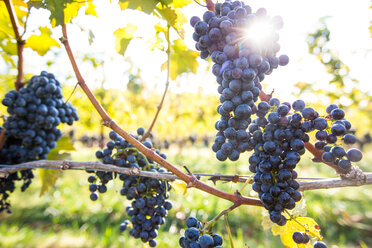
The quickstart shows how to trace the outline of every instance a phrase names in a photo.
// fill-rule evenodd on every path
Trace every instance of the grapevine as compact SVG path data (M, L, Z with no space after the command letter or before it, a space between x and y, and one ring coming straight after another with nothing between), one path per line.
M372 183L372 174L363 172L355 163L362 161L363 153L353 145L358 143L349 118L341 105L332 104L323 110L314 109L300 99L291 103L280 100L264 92L262 81L276 69L289 63L288 55L279 55L280 48L278 31L283 28L283 19L278 16L270 17L265 8L254 9L242 1L227 0L215 4L210 0L206 0L207 10L202 17L192 16L190 22L194 32L192 36L200 58L212 62L211 71L216 79L219 96L219 106L209 106L215 109L221 118L213 125L217 131L211 149L218 161L238 161L244 152L252 152L245 164L249 175L226 175L207 173L194 173L188 168L172 164L160 150L153 139L153 131L170 85L173 61L177 55L174 50L188 51L187 46L176 46L176 41L170 39L171 28L183 39L183 31L178 27L177 19L180 14L170 1L155 0L153 15L166 21L166 25L156 24L157 43L154 47L167 53L167 60L161 68L167 70L165 89L147 133L144 128L138 128L136 134L130 134L111 118L86 83L80 71L67 35L67 28L72 18L63 11L78 5L94 7L94 3L62 3L58 6L47 1L36 3L31 1L23 7L28 9L27 19L18 18L12 0L4 0L17 43L18 71L14 90L9 91L2 100L9 116L3 116L4 122L0 130L0 213L4 211L11 213L9 196L16 188L16 181L22 181L21 191L26 191L34 177L32 169L83 170L89 173L88 180L89 198L95 203L108 189L107 184L117 178L121 181L119 193L126 199L125 213L126 217L118 227L117 232L128 231L130 236L141 240L145 246L156 247L159 229L166 223L165 218L173 207L169 194L174 180L180 180L185 194L188 188L194 188L231 202L232 206L219 213L209 221L190 217L180 218L186 223L186 229L179 239L179 246L186 248L226 247L228 242L211 230L217 221L224 215L227 234L233 247L232 233L226 216L234 209L246 205L262 207L267 213L273 233L275 228L280 235L290 236L289 245L283 241L285 247L306 247L323 248L328 246L322 240L318 224L294 213L304 196L301 191L312 189L363 185ZM76 77L77 82L102 119L102 125L111 129L106 147L96 152L95 157L100 161L88 162L46 160L51 150L57 148L57 142L64 134L57 128L61 122L71 125L78 120L77 109L63 99L61 84L53 74L44 71L32 77L24 84L23 59L23 48L34 45L27 44L26 25L32 7L49 9L52 27L63 28L60 40L66 51ZM313 161L329 165L340 175L340 179L329 179L303 182L295 170L307 149L314 155ZM244 184L240 190L225 192L203 181L207 175L212 182L223 181ZM124 28L119 30L122 36L115 42L122 54L132 38L143 38ZM133 8L136 4L120 1L120 8ZM167 48L161 47L161 34L164 34ZM252 191L250 197L243 191L251 185ZM193 145L196 136L192 135L189 139ZM258 29L266 31L262 36ZM186 4L178 0L179 5ZM138 9L143 8L139 2Z

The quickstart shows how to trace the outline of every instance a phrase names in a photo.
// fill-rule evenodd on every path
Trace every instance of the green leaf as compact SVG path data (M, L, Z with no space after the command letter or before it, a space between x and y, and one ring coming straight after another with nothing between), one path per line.
M29 47L35 51L41 56L42 56L53 46L60 47L59 43L49 35L51 35L51 32L48 27L40 27L39 29L41 33L40 35L32 35L27 39L25 47Z
M148 14L152 13L156 6L160 1L158 0L120 0L119 3L120 6L122 10L128 9L126 8L140 10Z
M118 53L124 56L125 54L125 52L131 40L134 36L133 36L136 30L137 30L137 26L129 23L126 27L118 29L114 32L115 40L115 48Z
M183 40L179 39L177 39L171 47L171 53L170 72L170 76L172 80L175 80L180 74L190 72L196 73L198 67L198 63L196 59L199 55L199 53L188 49ZM166 67L167 62L165 62L161 67L163 71Z
M48 160L64 160L71 159L71 157L68 151L75 151L76 150L73 145L72 141L71 141L69 136L63 136L58 142L57 140L57 144L56 148L52 149L50 153L48 155ZM59 177L61 173L61 170L51 169L39 169L39 172L42 185L40 193L40 196L49 191L50 188L54 186ZM63 151L67 151L68 152L61 152Z

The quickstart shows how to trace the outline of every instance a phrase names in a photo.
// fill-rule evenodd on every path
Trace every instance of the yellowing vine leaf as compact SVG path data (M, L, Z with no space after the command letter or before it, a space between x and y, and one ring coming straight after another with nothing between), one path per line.
M71 155L67 152L71 151L75 151L75 149L73 143L68 136L63 136L57 143L57 144L56 148L52 149L50 153L48 155L48 159L51 160L62 160L71 159ZM40 193L40 196L47 192L50 188L54 186L59 177L61 173L61 170L49 169L39 169L39 173L42 185Z
M94 5L92 8L92 0L87 0L83 1L77 0L32 0L27 3L29 7L41 8L49 10L51 13L50 17L51 23L53 27L66 23L70 22L75 17L76 17L81 7L86 6L90 9L90 13L85 14L94 14L93 9L94 11Z
M170 4L175 8L181 8L193 2L192 0L172 0L174 1Z
M175 80L177 76L185 72L191 72L196 73L198 65L198 63L196 59L199 55L199 53L188 49L183 40L179 39L177 39L171 47L171 51L170 72L170 76L172 80ZM168 62L166 62L162 64L161 68L163 71L166 67L166 63Z
M78 13L79 9L83 6L85 6L85 2L73 2L71 3L67 3L65 9L63 10L64 12L64 22L67 23L71 22L72 19L78 15Z
M128 9L126 8L140 10L148 14L149 14L154 10L156 6L159 2L159 0L120 0L119 3L121 9L123 10Z
M162 7L160 6L156 8L156 11L160 14L162 18L166 20L171 27L173 27L180 36L183 40L184 38L184 32L185 32L182 26L183 24L187 22L187 20L183 13L179 10L175 10L169 7Z
M97 15L94 4L91 2L89 2L88 5L87 9L85 10L85 14L90 15L96 16L97 18Z
M175 181L171 183L172 187L177 194L180 194L185 195L187 191L187 187L185 186L187 186L185 182L180 180L175 180Z
M50 188L54 186L61 173L61 170L47 169L38 169L40 177L41 183L42 181L42 186L40 192L40 196L44 195Z
M287 221L286 225L283 226L275 225L272 227L272 231L273 235L280 235L281 240L285 247L290 248L312 248L310 241L306 244L297 244L293 241L292 236L295 231L302 232L306 231L311 237L315 237L318 239L322 239L322 236L320 234L320 230L319 226L312 218L306 217L297 217L295 220L291 219Z
M115 48L118 53L124 56L126 50L131 40L134 36L133 36L136 30L137 30L137 26L133 24L129 23L126 27L115 30L114 33L116 43Z
M47 27L40 27L39 29L41 33L40 35L32 35L27 39L25 47L29 47L35 51L41 56L42 56L53 46L60 47L59 43L53 38L50 36L51 32L49 28Z

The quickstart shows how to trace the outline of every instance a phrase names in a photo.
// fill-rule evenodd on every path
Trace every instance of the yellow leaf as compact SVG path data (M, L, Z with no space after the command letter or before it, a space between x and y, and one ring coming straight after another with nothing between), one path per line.
M97 18L97 15L94 4L91 2L88 3L88 7L85 11L85 14L90 15L96 16Z
M28 7L26 3L24 1L20 0L13 0L12 2L14 6L21 6L27 8Z
M296 84L294 85L301 90L303 90L308 87L309 84L305 82L299 82Z
M157 25L156 23L154 27L156 31L156 33L161 33L161 32L165 33L167 32L167 28L163 26L159 23L157 23Z
M179 180L176 180L170 184L172 184L172 187L177 194L181 194L185 195L187 191L187 186L186 188L187 184L183 181Z
M181 8L193 2L191 1L193 0L173 0L172 4L171 5L175 8Z
M52 187L54 186L56 182L60 175L61 171L62 170L48 169L39 169L38 168L40 177L42 184L41 190L40 192L40 196L41 196L45 193Z
M148 243L149 242L147 242L143 244L143 248L150 248L150 247Z
M157 9L157 10L163 19L165 19L169 25L173 27L175 29L182 39L184 39L184 30L182 26L187 20L185 16L180 9L173 9L167 6L167 7L158 6Z
M7 41L4 45L0 45L0 46L6 54L12 55L16 55L17 53L17 47L16 43L11 42L11 40L7 40Z
M116 50L119 54L124 55L127 47L128 46L130 41L134 36L133 36L136 30L137 30L137 26L133 24L129 23L126 27L118 29L114 32L115 40L115 48Z
M67 3L66 8L62 11L64 11L64 19L65 23L67 23L71 22L72 19L77 16L78 12L81 7L85 5L85 3L75 2L71 2L73 3Z
M182 39L177 39L171 47L171 53L170 72L170 76L172 80L174 80L181 74L187 72L185 73L191 72L196 73L198 65L198 63L196 59L199 55L199 53L188 49L186 45Z
M53 46L60 47L59 43L53 38L50 36L51 32L49 28L47 27L40 27L39 29L41 33L40 35L32 35L27 39L25 47L29 47L33 49L35 51L41 56L42 56Z
M306 217L298 217L294 219L296 220L291 219L287 221L286 225L283 226L275 225L272 227L272 231L273 235L280 235L281 240L285 247L292 248L310 248L312 247L310 243L304 244L299 245L294 242L292 238L293 233L297 231L300 232L304 232L304 231L312 237L316 237L316 238L321 240L323 238L320 234L320 229L318 225L312 218Z
M159 2L159 0L119 0L119 3L121 10L124 10L128 8L131 9L136 9L144 12L148 14L149 14L153 11L155 7Z
M168 65L167 61L165 62L161 65L161 71L164 71L167 67L167 63Z

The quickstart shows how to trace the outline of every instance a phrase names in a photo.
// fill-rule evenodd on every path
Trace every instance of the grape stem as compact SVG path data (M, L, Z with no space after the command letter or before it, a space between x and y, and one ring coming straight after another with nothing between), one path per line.
M286 209L283 211L289 216L290 220L293 220L302 227L303 227L306 232L310 231L307 229L309 228L306 228L303 224L296 220L296 218L292 216L288 210Z
M168 45L166 53L167 53L167 74L165 88L160 102L158 106L157 107L157 111L154 117L150 126L147 131L143 136L141 139L141 142L143 142L150 134L152 130L160 112L162 108L165 97L168 90L170 78L170 70L171 50L171 45L169 37L170 30L170 26L168 23L167 27L166 36L167 45Z
M0 151L4 145L6 141L6 137L5 133L6 129L4 128L3 127L0 133Z
M215 12L215 5L212 0L206 0L205 3L206 1L206 6L208 10Z
M230 242L230 247L233 248L234 248L233 238L232 235L230 227L228 221L228 214L225 214L224 217L226 229L227 230Z
M247 180L246 178L246 181L242 187L239 191L239 192L241 195L243 191L247 185L252 183L252 180L250 180L254 177L253 176L252 174Z
M262 89L260 92L259 97L261 101L265 101L265 102L269 103L270 99L271 99L274 92L274 88L270 94L266 94Z
M63 36L60 40L64 45L77 79L80 86L103 120L103 124L113 130L144 154L147 158L152 160L159 164L177 176L191 187L197 188L203 191L216 196L233 202L241 200L243 205L248 205L263 206L260 200L256 198L242 197L241 199L237 197L237 195L228 193L215 188L204 183L195 178L195 176L185 174L175 166L167 161L150 149L144 146L141 142L137 140L124 130L113 120L110 117L98 101L85 82L80 72L69 44L66 24L62 24L62 30Z
M17 66L18 72L15 84L15 87L17 91L24 86L24 82L23 61L23 51L25 43L25 42L22 38L22 36L19 31L19 25L15 10L13 5L12 0L4 0L7 10L9 14L12 26L15 34L15 38L17 42L17 48L18 62ZM28 17L25 21L27 22Z
M239 202L235 202L233 205L226 209L225 209L222 211L210 221L209 221L205 224L204 229L208 231L209 232L211 232L211 230L215 224L221 217L226 215L236 208L240 206L241 204Z

